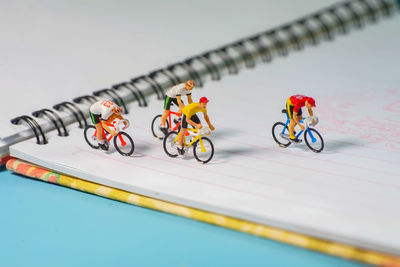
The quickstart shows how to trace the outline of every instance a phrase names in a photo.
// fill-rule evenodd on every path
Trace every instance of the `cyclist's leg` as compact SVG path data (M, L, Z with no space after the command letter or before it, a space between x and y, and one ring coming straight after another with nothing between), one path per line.
M184 154L184 139L187 131L188 123L185 115L183 115L182 122L182 127L178 137L178 153L182 155ZM196 114L195 114L189 119L198 124L200 123L200 120Z
M96 123L98 124L95 124L96 130L96 136L100 144L101 143L102 143L104 139L103 138L103 134L102 136L103 131L102 127L100 123Z
M179 132L178 141L178 146L179 148L183 148L183 142L185 135L187 131L188 124L186 120L186 117L187 116L183 115L181 127L181 131Z
M302 109L301 108L297 114L297 117L298 121L302 121L303 119L302 113Z
M302 109L300 108L297 114L297 119L299 122L303 120L302 111ZM294 130L294 135L296 135L296 133ZM295 125L294 126L295 128Z
M201 124L201 122L199 118L195 113L190 119L192 119L190 120L197 124ZM192 138L189 142L189 143L193 140L193 136ZM191 126L194 128L195 128L192 124Z
M293 118L293 114L292 112L291 122L290 120L289 129L289 137L292 141L296 142L300 142L300 140L296 137L296 133L294 129L296 125L296 123ZM300 108L299 111L297 114L297 120L300 121L302 120L302 111ZM290 134L290 129L292 129L292 134ZM291 123L292 125L292 126L290 125ZM290 128L291 127L293 128Z
M298 115L297 118L298 121L301 121L302 119L302 115ZM293 134L295 137L293 138L297 139L296 135L296 131L294 130ZM297 125L295 124L294 124L293 128ZM301 112L301 109L300 110Z
M173 100L174 99L168 96L165 96L164 105L164 110L161 119L161 127L164 127L165 129L165 124L168 116L171 104L171 103Z
M197 115L195 113L190 119L194 122L198 124L201 124L201 122Z
M289 137L290 139L294 139L295 138L294 133L295 122L293 118L293 111L294 105L291 103L290 98L288 98L286 104L286 108L288 116L290 120L290 122L288 126L289 132Z
M171 102L174 103L179 109L179 104L177 98L171 98ZM182 99L181 102L183 103Z
M101 115L99 114L94 114L91 112L89 112L92 120L92 122L96 128L96 136L99 143L102 143L103 138L102 133L101 119Z

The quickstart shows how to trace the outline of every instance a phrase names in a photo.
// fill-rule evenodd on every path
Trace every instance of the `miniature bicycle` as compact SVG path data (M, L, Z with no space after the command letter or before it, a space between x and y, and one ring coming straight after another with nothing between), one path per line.
M201 130L188 128L189 134L192 138L189 144L186 144L184 137L184 147L186 152L193 144L193 149L194 157L200 162L205 163L209 162L212 158L214 153L214 148L213 144L209 138L202 136L210 136L211 132L210 128L204 126ZM178 156L177 148L178 144L178 132L172 131L165 136L163 143L164 150L170 157L174 157Z
M168 116L166 122L166 127L171 131L177 131L179 132L181 128L181 113L174 112L170 110L169 109ZM161 119L162 115L160 114L156 116L155 116L152 122L151 128L154 136L155 137L159 139L163 139L166 135L158 128L161 124ZM171 119L172 115L176 115L176 118ZM172 127L173 123L175 125Z
M307 146L314 152L318 153L322 151L324 147L324 143L323 139L321 135L318 131L313 128L308 127L311 126L315 126L318 122L318 118L314 116L309 116L311 117L305 118L299 122L304 122L306 126L305 130L301 130L296 136L300 142L303 141L299 139L300 135L304 132L304 139ZM281 122L277 122L273 125L272 130L272 135L276 143L278 143L280 147L288 147L293 141L289 139L289 134L288 125L290 121L286 108L281 111L286 114L287 119L286 123Z
M116 149L121 155L126 156L130 156L134 151L134 143L130 135L125 132L121 131L129 127L129 120L122 120L120 121L113 121L113 123L106 123L109 127L116 131L117 135L114 138L114 145ZM90 147L97 149L100 147L96 136L97 132L95 125L87 125L84 131L84 136L86 141ZM103 139L107 140L105 141L106 150L110 149L109 148L109 143L113 136L104 130L103 126L100 124L102 128Z

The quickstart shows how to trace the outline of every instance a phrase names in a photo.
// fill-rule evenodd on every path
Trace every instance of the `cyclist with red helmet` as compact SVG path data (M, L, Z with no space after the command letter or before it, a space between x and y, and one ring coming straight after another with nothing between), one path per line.
M102 128L115 137L116 132L108 127L107 123L112 123L116 119L124 120L121 114L123 113L123 109L111 101L107 100L101 100L91 105L90 110L90 116L94 125L95 125L97 133L96 136L98 140L99 145L102 149L106 149L105 143L106 141L102 135Z
M166 93L164 104L164 111L161 118L161 122L160 129L164 134L168 134L168 128L165 126L168 115L170 108L172 102L176 104L179 108L179 112L181 112L184 106L185 106L181 98L182 96L186 95L188 100L189 105L193 102L191 96L192 90L195 86L195 85L194 81L190 80L189 80L185 83L181 83L170 88Z
M192 103L186 106L182 110L183 117L182 120L182 127L178 139L178 147L177 149L179 154L182 155L184 154L183 141L189 124L197 129L201 129L202 125L196 113L202 112L207 123L210 129L213 130L215 129L211 123L209 118L207 114L207 103L210 101L205 97L201 97L198 103Z
M304 130L305 128L300 122L301 119L302 121L302 107L307 107L309 115L313 117L313 113L312 108L316 106L315 101L312 97L308 97L303 95L294 95L290 97L289 97L286 102L286 107L288 115L290 119L290 122L288 127L289 129L289 139L295 142L299 142L298 138L295 137L294 133L294 129L296 125L300 126L301 130Z

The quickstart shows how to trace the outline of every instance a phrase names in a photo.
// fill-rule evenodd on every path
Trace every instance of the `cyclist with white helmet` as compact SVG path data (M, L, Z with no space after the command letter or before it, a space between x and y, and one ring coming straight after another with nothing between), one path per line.
M168 134L168 130L166 126L165 126L168 115L170 108L172 102L176 104L179 108L179 112L181 112L184 106L185 106L181 98L182 96L186 95L188 100L189 105L193 102L191 96L192 90L195 86L195 85L194 81L190 80L189 80L185 83L181 83L170 88L166 93L164 104L164 111L161 118L161 122L160 129L164 134Z
M123 113L123 109L111 101L107 100L101 100L91 105L90 110L90 116L94 125L95 125L97 133L96 136L98 140L99 145L102 149L106 149L105 142L107 141L103 137L102 132L103 134L102 128L115 137L116 132L108 127L106 123L112 123L116 119L123 120L122 113Z

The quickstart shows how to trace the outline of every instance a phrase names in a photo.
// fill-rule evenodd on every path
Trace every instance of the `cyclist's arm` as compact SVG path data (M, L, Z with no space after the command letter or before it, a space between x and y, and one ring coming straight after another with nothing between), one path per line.
M311 108L308 108L308 112L310 116L313 116L313 112Z
M181 99L181 98L180 94L179 96L176 96L178 103L180 111L183 109L184 105Z
M189 94L187 95L188 103L191 104L193 103L191 96L191 94Z
M298 113L294 111L293 112L293 119L296 124L299 125L299 126L301 129L302 130L306 129L305 128L300 122L298 119Z
M194 122L188 117L186 117L186 119L187 123L191 125L196 128L201 129L202 127L202 125L201 124L197 124Z
M111 114L109 118L107 120L108 123L112 123L115 119L123 120L123 118L120 114L116 113L112 113L114 114Z
M300 126L301 124L299 120L298 119L298 113L294 111L293 112L293 120L294 120L296 124Z
M110 117L112 116L116 116L111 120L111 122L115 120L116 119L123 120L124 119L123 116L117 113L113 113Z
M211 130L214 130L215 128L211 123L208 115L206 114L208 113L204 113L204 117L208 125Z

